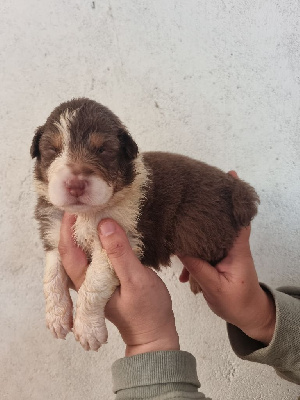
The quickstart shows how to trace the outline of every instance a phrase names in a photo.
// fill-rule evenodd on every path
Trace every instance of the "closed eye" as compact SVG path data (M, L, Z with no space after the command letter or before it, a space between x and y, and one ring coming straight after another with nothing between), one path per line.
M49 148L48 146L45 152L48 155L46 156L51 156L55 155L59 153L59 149L53 146L49 146Z
M104 146L100 146L97 150L98 153L100 154L104 152L105 151L105 147Z

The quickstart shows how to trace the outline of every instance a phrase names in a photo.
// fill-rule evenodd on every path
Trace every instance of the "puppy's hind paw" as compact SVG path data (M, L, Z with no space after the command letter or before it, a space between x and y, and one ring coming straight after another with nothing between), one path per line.
M95 321L89 322L85 321L77 316L75 317L73 332L76 340L80 342L83 348L87 351L91 350L96 351L102 346L100 345L107 343L108 334L106 326L104 321Z

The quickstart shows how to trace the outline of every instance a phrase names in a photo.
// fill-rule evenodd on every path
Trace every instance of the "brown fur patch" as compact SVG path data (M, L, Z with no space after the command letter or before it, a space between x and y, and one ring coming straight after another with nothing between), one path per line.
M103 145L104 141L104 137L100 135L97 133L91 133L89 139L89 144L93 147L97 148L98 150Z
M158 152L143 153L146 166L150 172L150 183L137 228L143 233L144 251L143 263L158 269L160 265L169 265L171 254L188 255L201 258L213 264L225 257L240 229L244 226L249 225L257 210L258 197L253 188L241 180L236 179L216 168L190 158L174 154Z
M92 168L90 164L88 162L84 163L78 162L73 162L75 163L70 162L68 165L74 174L77 175L82 174L88 176L94 173L95 174L97 174L98 171L97 170ZM102 175L101 176L102 178Z
M35 211L35 217L39 224L40 235L42 239L45 252L46 251L50 251L55 249L57 245L51 236L54 229L55 231L55 223L60 224L63 214L63 212L55 207L48 201L43 197L39 196Z

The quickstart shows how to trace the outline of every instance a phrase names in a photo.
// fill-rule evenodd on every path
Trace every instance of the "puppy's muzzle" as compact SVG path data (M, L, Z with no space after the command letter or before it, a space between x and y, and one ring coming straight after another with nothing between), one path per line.
M82 179L77 178L79 177L75 177L71 179L68 179L65 183L65 185L67 190L71 195L75 197L79 197L83 195L87 186L87 184L86 180Z

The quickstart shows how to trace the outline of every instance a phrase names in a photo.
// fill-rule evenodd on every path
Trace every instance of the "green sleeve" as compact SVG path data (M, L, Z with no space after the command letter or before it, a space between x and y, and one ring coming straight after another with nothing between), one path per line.
M294 383L300 384L300 288L292 287L287 287L276 290L270 288L262 284L263 289L270 292L275 300L276 310L276 324L273 337L269 345L265 346L261 343L250 338L235 326L227 323L227 328L230 342L233 349L237 356L245 360L269 365L275 368L278 375L283 378Z
M204 395L198 391L200 384L197 376L196 365L196 360L190 353L182 351L159 351L146 353L120 359L115 362L112 367L113 383L113 390L116 395L116 400L151 399L158 399L163 400L176 399L180 400L191 399L206 399Z

